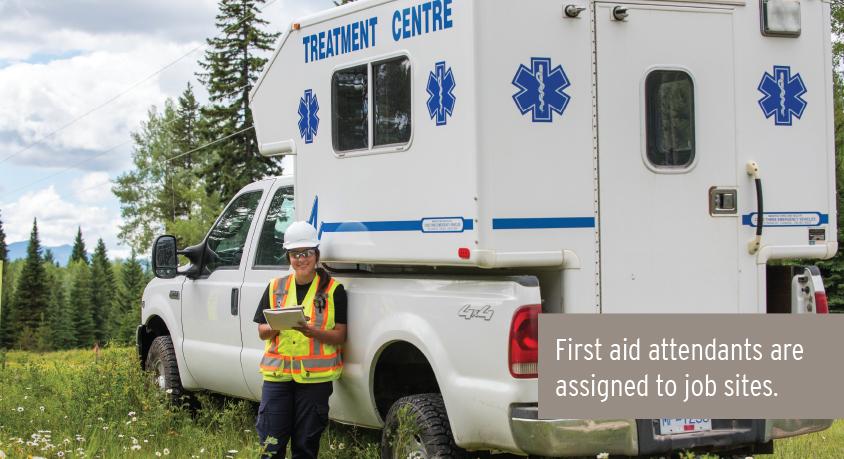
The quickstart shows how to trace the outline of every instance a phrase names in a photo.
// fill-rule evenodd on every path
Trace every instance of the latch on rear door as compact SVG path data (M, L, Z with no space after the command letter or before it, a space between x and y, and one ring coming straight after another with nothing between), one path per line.
M711 187L709 191L709 209L710 215L737 215L737 190L733 188L727 188Z

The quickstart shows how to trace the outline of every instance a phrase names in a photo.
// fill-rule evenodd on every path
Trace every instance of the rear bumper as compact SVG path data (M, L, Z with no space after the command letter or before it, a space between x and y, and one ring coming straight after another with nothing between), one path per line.
M713 420L713 431L667 436L658 434L657 421L644 419L584 420L567 419L539 420L537 405L511 407L510 427L517 446L525 453L544 456L593 456L600 453L630 456L667 453L674 451L694 449L714 451L741 450L749 453L770 451L772 440L824 430L831 425L832 420Z

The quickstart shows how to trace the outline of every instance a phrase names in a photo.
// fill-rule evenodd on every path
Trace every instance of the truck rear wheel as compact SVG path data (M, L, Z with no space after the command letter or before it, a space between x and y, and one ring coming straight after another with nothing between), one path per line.
M166 393L170 401L175 404L179 404L182 400L184 391L181 384L175 352L172 341L170 336L165 335L156 337L152 342L147 357L145 367L151 376L152 382L162 393Z
M381 459L389 459L461 458L466 453L455 444L441 394L430 393L407 396L399 399L391 407L387 415L381 441Z

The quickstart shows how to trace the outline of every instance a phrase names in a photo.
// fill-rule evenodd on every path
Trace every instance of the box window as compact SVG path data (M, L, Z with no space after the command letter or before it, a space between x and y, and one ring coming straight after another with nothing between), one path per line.
M332 92L333 144L336 151L343 151L365 149L369 147L368 136L368 85L367 64L337 71L332 78Z
M408 143L410 138L411 128L411 87L410 64L408 57L402 57L373 64L374 95L373 99L374 111L374 146Z
M671 70L655 70L648 75L645 82L647 158L655 167L670 168L685 168L692 164L695 154L694 91L693 82L690 75L683 71Z
M336 71L332 78L332 142L336 152L348 152L358 150L370 150L375 147L402 145L409 143L411 135L411 67L409 57L401 56ZM370 100L374 110L369 110Z

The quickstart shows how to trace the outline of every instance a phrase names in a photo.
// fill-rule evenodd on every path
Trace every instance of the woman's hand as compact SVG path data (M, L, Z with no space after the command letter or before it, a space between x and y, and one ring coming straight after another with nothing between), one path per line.
M309 324L303 324L292 329L298 331L308 338L312 338L327 344L336 345L343 344L346 339L346 324L336 324L334 329L328 330L323 330L313 327Z
M258 333L261 340L267 340L274 339L279 333L279 331L273 329L267 324L258 324Z

